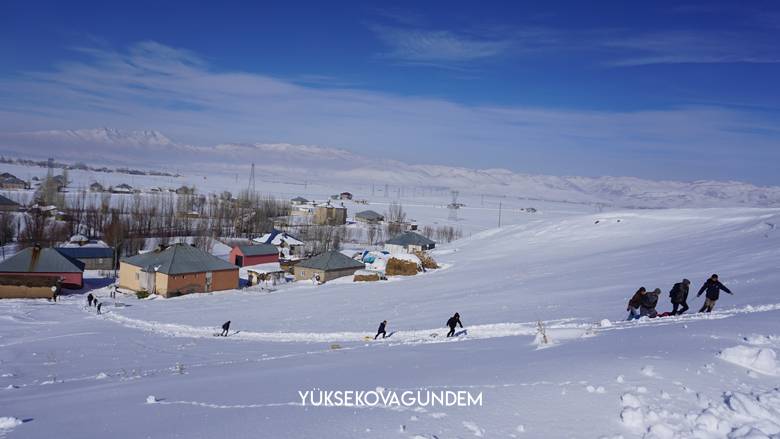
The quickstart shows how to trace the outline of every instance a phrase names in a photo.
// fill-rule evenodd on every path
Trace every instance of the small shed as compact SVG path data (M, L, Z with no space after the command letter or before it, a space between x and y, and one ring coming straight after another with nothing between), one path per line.
M355 216L355 221L371 224L376 224L384 221L384 216L372 210L365 210L367 211L358 212Z
M353 199L353 195L349 192L342 192L341 194L340 192L339 198L342 200L351 200Z
M252 245L237 245L232 248L228 259L231 263L240 267L249 266L260 264L278 262L279 260L279 250L272 244L261 243Z
M0 263L0 278L8 277L33 276L33 277L50 276L60 279L64 288L78 289L83 287L83 277L84 263L65 255L53 248L42 248L38 245L25 249Z
M412 253L418 251L425 251L435 248L435 242L415 232L407 231L386 241L384 246L385 250L391 253Z
M250 285L268 284L275 285L285 281L286 271L280 267L279 262L273 262L246 267L248 283Z
M348 257L337 251L329 251L298 263L294 268L294 273L296 280L309 280L314 279L320 282L326 282L341 277L353 275L357 270L361 270L365 268L365 264L354 259Z

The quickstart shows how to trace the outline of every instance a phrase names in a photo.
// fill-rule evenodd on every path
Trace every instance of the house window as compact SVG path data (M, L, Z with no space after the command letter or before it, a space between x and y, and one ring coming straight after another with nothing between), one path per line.
M135 279L138 280L140 279L140 275L137 271L135 274Z
M301 276L306 276L306 273L303 269L301 272Z

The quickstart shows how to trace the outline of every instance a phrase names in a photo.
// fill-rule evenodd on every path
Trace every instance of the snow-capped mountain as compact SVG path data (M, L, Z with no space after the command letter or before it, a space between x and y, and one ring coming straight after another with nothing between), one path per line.
M66 142L81 142L120 145L157 145L161 146L174 144L174 142L159 131L151 130L123 130L105 127L94 129L60 130L37 131L19 134L26 135L42 140Z

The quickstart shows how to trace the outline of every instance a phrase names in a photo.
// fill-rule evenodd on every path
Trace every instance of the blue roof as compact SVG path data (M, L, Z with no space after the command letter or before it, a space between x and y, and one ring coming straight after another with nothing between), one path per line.
M60 247L56 249L62 254L71 258L80 259L112 258L114 255L114 250L109 247Z

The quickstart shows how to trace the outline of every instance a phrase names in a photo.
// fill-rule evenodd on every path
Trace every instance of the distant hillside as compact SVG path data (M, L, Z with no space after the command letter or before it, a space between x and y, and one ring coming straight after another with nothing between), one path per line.
M412 164L371 157L340 149L311 145L297 145L281 143L226 143L210 146L198 146L179 143L156 131L127 131L109 128L74 130L55 130L19 133L0 133L0 153L27 156L34 154L41 158L51 156L66 162L86 162L97 165L109 163L137 168L148 167L158 169L169 165L186 173L188 168L215 174L245 174L251 163L255 163L260 178L291 179L346 184L389 184L398 186L452 188L464 193L505 195L530 199L584 203L602 203L615 206L647 208L679 207L780 206L780 187L761 187L746 183L729 181L701 181L691 182L646 180L633 177L568 177L522 174L503 169L475 169L434 165Z

